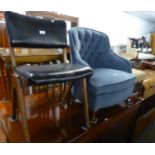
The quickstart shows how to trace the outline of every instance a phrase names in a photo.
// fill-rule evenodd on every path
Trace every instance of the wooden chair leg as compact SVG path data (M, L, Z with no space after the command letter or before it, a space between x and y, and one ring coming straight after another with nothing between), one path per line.
M16 85L16 79L14 75L12 75L11 80L12 85L11 86L11 101L12 111L10 119L12 121L17 121L18 120L17 113L17 100Z
M26 113L25 103L24 94L22 83L21 79L18 77L16 79L17 90L18 98L18 104L19 110L21 113L21 119L23 131L24 137L26 142L30 142L30 135L29 131L27 118Z
M81 81L82 88L81 86L82 90L83 98L83 108L85 120L85 127L86 129L90 128L90 124L89 121L90 123L89 117L89 113L88 100L87 91L87 87L86 78L83 78Z
M64 85L65 89L64 87L65 91L64 89L64 94L62 95L60 105L63 106L64 106L67 99L68 98L69 99L70 98L70 94L72 85L72 83L68 83L68 87L66 89L66 84L64 84L65 86Z
M13 87L11 91L11 97L12 111L11 120L14 121L18 120L17 115L17 111L16 113L17 109L17 98L16 89Z

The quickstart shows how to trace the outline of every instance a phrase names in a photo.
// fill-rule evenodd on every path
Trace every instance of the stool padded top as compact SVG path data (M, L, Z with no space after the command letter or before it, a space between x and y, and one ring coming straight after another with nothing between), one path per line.
M26 79L29 80L29 85L34 85L32 84L38 85L42 85L55 83L59 83L63 82L68 81L79 79L92 75L92 70L90 67L86 66L71 64L52 64L50 65L33 65L29 66L25 65L23 66L19 66L15 68L15 72Z

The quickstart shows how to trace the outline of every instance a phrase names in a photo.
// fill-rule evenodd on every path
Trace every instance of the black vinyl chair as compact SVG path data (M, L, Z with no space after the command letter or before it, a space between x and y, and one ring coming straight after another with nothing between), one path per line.
M31 140L29 131L28 120L26 112L24 93L25 81L27 84L27 86L45 86L54 84L59 83L71 82L81 78L83 97L83 104L85 120L85 127L89 129L89 120L88 105L86 85L86 78L92 75L92 70L90 67L79 65L75 65L67 63L55 64L28 65L17 65L15 57L15 48L62 48L64 53L66 52L67 44L66 29L66 25L65 21L60 20L40 19L33 17L31 17L8 11L5 14L5 18L10 44L10 51L12 64L13 74L14 83L12 83L15 87L17 94L18 100L17 106L15 101L15 95L13 101L13 109L12 118L15 119L19 114L21 117L21 119L24 136L26 142L30 142ZM19 112L17 114L17 107L18 107ZM66 97L62 97L63 100ZM65 58L65 53L64 56Z

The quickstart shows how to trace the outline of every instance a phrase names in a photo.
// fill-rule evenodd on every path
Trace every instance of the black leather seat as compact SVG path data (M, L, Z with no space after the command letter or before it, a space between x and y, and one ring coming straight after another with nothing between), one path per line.
M73 81L74 80L83 78L90 75L91 71L92 70L88 67L84 67L80 65L64 64L53 64L51 65L46 65L24 66L20 66L15 68L15 72L27 79L28 79L29 85L44 85L53 83L57 83L69 81Z
M86 127L89 127L88 102L87 104L86 80L86 78L92 74L92 68L79 65L70 64L62 63L64 64L40 65L28 65L30 66L24 65L18 66L16 63L14 48L54 48L64 48L63 52L65 53L68 46L66 36L66 25L65 21L59 20L40 19L19 14L13 12L7 11L5 13L5 17L8 34L11 48L10 49L11 53L12 67L14 72L14 76L16 83L16 87L18 95L18 99L19 103L18 102L19 109L21 113L23 132L25 137L25 142L30 142L30 135L27 120L25 105L24 94L23 90L25 86L24 86L22 81L25 80L27 81L28 85L45 85L50 84L59 83L81 79L83 84L83 96L84 94L83 101L85 114ZM16 116L16 107L14 102L13 107L14 108L12 117L15 118ZM17 99L12 100L15 101Z

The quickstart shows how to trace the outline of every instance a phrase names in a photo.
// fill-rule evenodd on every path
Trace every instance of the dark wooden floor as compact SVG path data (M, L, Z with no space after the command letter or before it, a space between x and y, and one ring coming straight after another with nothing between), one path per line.
M98 124L92 124L90 129L86 131L81 128L83 126L84 122L82 110L82 104L75 102L68 105L63 106L48 104L47 96L43 93L32 95L30 96L26 96L26 103L28 119L30 134L31 132L31 138L32 142L125 142L131 139L133 129L135 121L136 113L139 104L134 104L130 106L117 106L110 108L104 109L97 113L98 120ZM11 110L11 102L1 102L0 112L1 122L2 123L9 142L24 142L20 119L14 122L10 120Z

